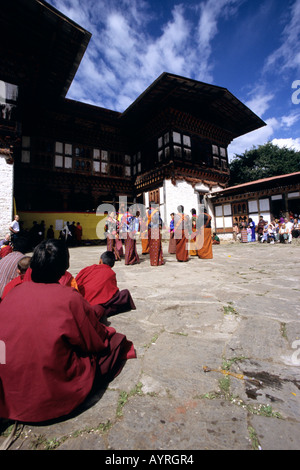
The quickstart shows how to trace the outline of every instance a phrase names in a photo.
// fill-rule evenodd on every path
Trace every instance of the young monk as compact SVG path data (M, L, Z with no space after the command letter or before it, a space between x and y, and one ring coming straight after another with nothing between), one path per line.
M0 257L1 259L5 257L7 255L13 251L13 250L8 240L5 240L2 245L0 249Z
M32 282L24 282L10 292L0 304L0 325L1 337L6 349L6 364L0 364L0 417L25 422L41 422L67 415L83 402L91 390L96 379L103 384L112 379L120 372L126 359L136 357L132 343L127 340L125 336L99 322L93 307L74 289L60 285L58 281L69 267L69 252L62 240L45 240L36 247L31 260Z
M86 300L92 305L101 305L105 310L105 315L110 316L119 313L131 310L135 310L136 308L130 293L127 289L120 290L117 285L116 274L112 269L115 263L114 253L110 251L106 251L101 255L99 263L82 269L75 278L78 286L79 291Z
M6 295L7 295L9 291L24 281L24 277L27 271L30 266L31 257L29 256L25 256L19 260L18 263L17 268L17 272L18 276L10 281L5 287L3 291L2 298L3 300Z

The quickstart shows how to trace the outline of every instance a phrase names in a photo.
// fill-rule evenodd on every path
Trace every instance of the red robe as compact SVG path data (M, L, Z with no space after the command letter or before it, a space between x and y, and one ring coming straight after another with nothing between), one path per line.
M3 291L2 298L3 300L6 295L7 295L9 291L18 285L22 283L23 283L24 279L24 275L20 275L10 281L5 287Z
M0 257L1 259L5 257L7 255L13 251L11 246L10 245L7 245L3 246L0 250Z
M174 230L176 242L176 260L185 262L189 260L188 238L186 236L186 228L188 224L188 220L186 215L182 214L176 214L174 221Z
M15 287L23 282L30 281L31 281L31 268L28 268L25 274L20 275L15 278L8 283L5 287L1 298L3 299L7 295L9 291ZM78 290L77 284L74 278L70 272L66 271L64 275L58 280L59 284L66 286L72 287Z
M75 278L78 286L79 291L86 300L92 305L106 304L119 290L117 285L116 274L110 266L103 264L95 264L82 269Z
M76 290L57 284L46 284L30 282L24 282L11 291L0 304L0 324L1 340L5 345L5 363L0 364L0 417L23 422L39 422L67 415L86 399L93 385L96 374L103 380L110 379L117 375L122 368L124 359L135 357L133 345L121 334L99 322L92 307Z

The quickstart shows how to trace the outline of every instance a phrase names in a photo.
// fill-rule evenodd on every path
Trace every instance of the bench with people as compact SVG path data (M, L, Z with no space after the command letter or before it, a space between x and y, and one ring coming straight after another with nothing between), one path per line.
M234 241L238 240L244 243L257 241L261 243L268 243L272 244L279 243L292 243L292 240L300 237L300 219L297 214L293 214L288 217L273 218L270 222L268 220L264 220L263 216L259 216L257 227L250 217L247 223L245 216L240 223L235 221L233 229L233 237Z

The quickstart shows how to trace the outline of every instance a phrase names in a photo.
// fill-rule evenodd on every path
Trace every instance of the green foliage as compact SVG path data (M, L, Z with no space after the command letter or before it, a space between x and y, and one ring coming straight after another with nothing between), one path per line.
M300 152L285 147L281 148L269 142L268 143L246 151L244 154L235 156L229 165L231 175L229 185L231 186L261 179L300 171Z

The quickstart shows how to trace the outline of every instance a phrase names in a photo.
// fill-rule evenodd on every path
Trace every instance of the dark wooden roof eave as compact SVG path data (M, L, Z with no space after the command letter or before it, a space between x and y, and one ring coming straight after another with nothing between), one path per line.
M225 88L201 82L195 80L164 72L122 113L122 121L128 125L137 124L142 124L144 120L154 116L160 110L171 106L182 111L187 111L197 117L226 130L235 138L264 126L267 124L262 120Z
M15 0L13 1L2 2L0 20L0 49L2 56L3 64L9 63L9 68L0 66L0 75L2 79L21 86L31 103L34 98L38 101L51 100L65 96L72 82L90 40L91 34L43 0Z
M264 189L277 187L281 187L292 184L296 184L300 185L300 172L297 172L288 174L275 176L258 180L252 181L238 185L225 188L224 190L214 192L211 196L212 199L216 199L224 196L231 196L235 194L257 191Z

